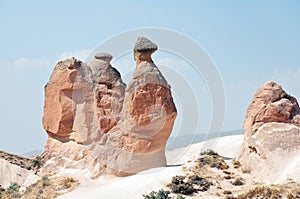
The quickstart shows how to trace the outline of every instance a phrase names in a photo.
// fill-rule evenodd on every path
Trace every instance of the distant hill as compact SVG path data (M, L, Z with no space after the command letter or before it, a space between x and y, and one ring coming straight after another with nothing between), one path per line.
M31 167L32 161L31 159L21 156L20 156L13 154L1 151L0 152L0 159L3 159L7 161L12 164L16 165L20 167L28 170L32 169Z
M42 150L41 149L39 150L35 150L27 152L21 155L28 158L30 158L37 155L41 154Z
M236 129L238 130L227 131L215 133L205 134L199 134L182 136L170 137L167 143L167 150L172 150L178 148L188 146L186 145L197 143L214 138L227 136L232 135L240 135L244 134L244 130L242 129Z

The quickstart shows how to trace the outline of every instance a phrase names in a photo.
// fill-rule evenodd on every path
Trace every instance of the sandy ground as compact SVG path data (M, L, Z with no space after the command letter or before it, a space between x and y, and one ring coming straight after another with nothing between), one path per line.
M128 198L133 199L142 198L142 194L147 194L152 191L156 191L166 186L170 181L173 176L177 175L184 174L182 169L184 164L189 160L194 159L199 156L199 153L206 148L211 148L218 152L222 156L229 158L233 158L243 141L243 135L236 135L232 136L228 136L215 139L205 142L195 144L185 147L166 152L168 166L163 168L156 168L144 171L132 176L120 178L108 176L103 176L96 180L89 180L76 175L76 171L72 172L70 170L68 174L80 180L81 184L78 189L59 197L61 199L80 199L87 198L91 199L95 198L126 199Z

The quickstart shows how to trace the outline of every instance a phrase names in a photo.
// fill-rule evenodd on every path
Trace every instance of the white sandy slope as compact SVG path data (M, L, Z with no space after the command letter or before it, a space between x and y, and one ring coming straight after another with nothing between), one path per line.
M76 171L62 171L62 174L72 176L80 180L80 186L75 190L59 197L61 199L83 199L87 198L92 199L107 199L105 198L114 199L138 199L143 198L142 195L147 194L152 191L157 191L168 184L173 176L177 175L184 174L182 170L183 164L189 160L197 158L202 150L207 148L211 148L218 152L222 156L229 158L233 158L237 152L243 140L243 135L235 135L233 136L228 136L219 138L196 144L166 152L168 167L160 168L156 168L144 171L132 176L119 178L118 177L104 176L96 180L88 180L76 174Z
M23 186L21 187L24 188L34 182L38 179L38 176L34 174L34 172L20 167L20 166L15 165L10 163L6 160L2 159L0 159L0 185L1 185L5 188L12 184L12 183L16 183Z

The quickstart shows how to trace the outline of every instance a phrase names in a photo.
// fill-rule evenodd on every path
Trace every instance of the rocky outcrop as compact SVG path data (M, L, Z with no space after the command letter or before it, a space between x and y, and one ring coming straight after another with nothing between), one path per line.
M245 132L244 141L236 158L243 166L250 170L252 175L263 180L269 180L273 182L279 182L291 178L300 182L299 173L300 175L300 161L299 157L300 151L300 138L299 107L296 99L283 91L281 86L273 82L267 82L256 92L252 101L248 109L246 119L244 125Z
M296 99L288 94L283 90L281 86L273 82L267 82L255 93L253 98L248 108L246 118L244 124L244 128L246 132L251 133L255 133L259 127L266 123L273 122L291 123L300 126L300 109Z
M0 151L0 189L1 187L5 188L11 185L11 183L17 183L18 185L27 186L37 180L38 176L36 175L35 174L34 169L32 165L32 160L27 158L7 153Z
M97 176L104 173L119 175L129 175L149 168L166 165L165 154L165 145L173 127L177 112L171 93L171 88L151 58L151 54L157 50L157 46L146 38L140 37L134 47L134 57L136 61L136 68L132 80L127 87L123 82L120 74L110 63L112 56L105 53L96 54L93 61L87 64L73 58L58 63L45 89L45 101L43 121L43 125L49 137L42 155L44 160L47 161L43 171L48 172L57 167L72 168L84 170L92 176Z

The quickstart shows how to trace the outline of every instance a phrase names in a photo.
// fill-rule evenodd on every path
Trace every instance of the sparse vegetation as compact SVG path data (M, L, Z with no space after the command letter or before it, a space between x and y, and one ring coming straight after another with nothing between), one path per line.
M143 195L144 199L171 199L170 195L169 197L170 191L166 191L166 190L161 189L157 192L153 191L146 195Z
M188 195L193 194L191 193L197 192L197 190L193 188L193 184L191 182L187 182L185 179L185 176L174 176L172 179L171 183L168 185L173 193Z
M287 199L296 199L296 198L293 194L289 193L287 196Z
M146 195L143 195L144 199L186 199L181 195L177 195L177 196L172 198L172 197L169 196L170 192L171 191L161 189L157 192L153 191Z
M298 191L294 193L288 193L287 195L287 199L299 199L300 197L300 191Z
M37 156L32 160L31 164L33 169L34 168L35 169L35 173L37 173L38 172L38 168L39 170L42 166L42 160L41 156Z
M210 166L210 167L219 169L224 170L228 169L229 167L226 163L223 158L218 155L205 155L204 157L200 157L198 160L199 165L200 167L204 167L206 165Z
M205 156L203 155L214 156L212 155L218 156L218 153L211 149L208 149L208 150L201 152L200 155L202 155Z
M22 192L19 191L20 186L15 183L11 185L4 191L0 197L2 199L13 199L17 198L24 199L30 199L34 198L41 199L52 199L66 192L70 191L74 189L78 186L79 182L74 179L70 177L53 177L43 176L42 178L35 183L26 188L26 190ZM1 191L0 194L1 195Z
M244 179L239 177L240 178L237 178L231 183L235 186L241 186L245 184Z
M213 183L202 177L195 175L191 175L193 176L175 176L173 177L171 183L167 186L171 189L172 193L174 193L186 195L190 195L199 191L203 192L208 190Z
M233 158L232 163L235 169L239 168L240 166L241 168L241 163L238 161L234 159Z
M62 186L66 189L70 188L74 182L77 182L73 179L75 178L69 177L64 177L64 179L62 181Z
M13 198L18 198L20 194L19 195L19 190L20 186L16 183L12 183L9 187L6 188L8 189L5 189L1 188L0 191L0 198L6 199Z
M19 193L20 185L18 185L18 184L14 182L15 183L13 183L8 187L7 188L5 192L7 192L5 193L14 197L18 197Z
M257 187L253 189L252 189L247 192L243 194L238 195L236 198L234 196L233 199L252 199L256 198L263 199L273 199L282 198L282 196L279 190L277 190L277 189L264 186L260 187Z
M41 178L41 182L43 187L48 186L50 185L50 181L48 177L46 176L44 176Z
M191 184L196 185L196 190L199 191L207 191L213 183L204 178L194 175L188 177L188 182L193 183Z
M223 194L227 195L231 195L233 193L229 190L224 190Z

